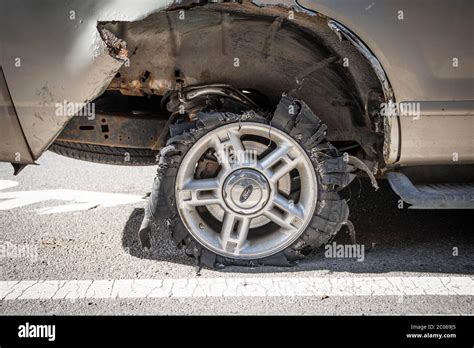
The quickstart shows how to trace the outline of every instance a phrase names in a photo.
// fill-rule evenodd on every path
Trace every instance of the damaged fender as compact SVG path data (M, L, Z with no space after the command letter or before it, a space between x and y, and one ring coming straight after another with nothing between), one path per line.
M24 0L21 7L15 0L2 1L0 13L1 19L0 41L3 45L0 54L0 62L17 115L19 124L23 134L17 132L13 135L26 140L31 156L23 156L23 163L33 163L51 144L73 115L58 113L58 104L71 103L79 108L102 94L127 58L128 53L125 47L125 43L111 33L98 30L98 24L103 21L136 21L144 18L150 14L173 5L172 1L160 0L128 1L124 0L104 1L93 0L61 2L50 0L40 1ZM20 150L12 143L2 148L0 161L11 161L11 156Z

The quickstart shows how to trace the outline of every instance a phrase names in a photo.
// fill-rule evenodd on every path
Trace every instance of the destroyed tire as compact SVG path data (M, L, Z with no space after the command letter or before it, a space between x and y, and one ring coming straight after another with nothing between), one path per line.
M333 146L325 140L326 127L303 102L284 96L280 102L272 118L267 119L251 111L238 114L218 112L198 114L198 119L191 129L171 137L161 151L158 170L149 202L148 213L161 223L165 221L177 246L184 248L186 254L195 258L198 264L213 268L223 265L271 265L288 266L330 241L347 221L349 213L346 201L340 198L338 192L349 184L351 177L349 167Z

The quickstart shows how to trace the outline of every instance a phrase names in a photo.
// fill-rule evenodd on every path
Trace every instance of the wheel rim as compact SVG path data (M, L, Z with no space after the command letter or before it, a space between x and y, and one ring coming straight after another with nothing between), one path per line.
M255 259L272 255L290 246L304 231L310 222L315 209L317 198L317 180L311 160L298 143L287 134L279 130L260 123L247 122L229 124L218 128L204 135L190 148L183 158L177 174L175 192L178 211L182 221L193 237L210 250L222 256L238 259ZM216 174L209 178L196 178L196 165L204 155L210 153L218 159L219 167ZM261 143L267 144L266 149L263 153L250 150L245 139L249 137ZM291 187L283 189L288 185L290 179Z

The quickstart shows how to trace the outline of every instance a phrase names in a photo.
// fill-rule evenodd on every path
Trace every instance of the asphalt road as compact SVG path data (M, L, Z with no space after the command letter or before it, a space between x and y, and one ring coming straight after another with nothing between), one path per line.
M420 211L398 208L398 198L382 180L380 192L374 193L365 179L360 182L362 189L359 197L359 181L352 184L351 219L355 226L358 242L365 247L364 260L329 258L322 252L312 254L293 268L266 267L260 268L228 267L222 270L196 269L192 260L174 247L165 231L155 226L150 251L142 250L136 235L143 216L144 197L150 189L155 171L154 167L126 167L102 165L68 159L48 152L39 161L40 166L29 166L16 178L9 164L0 164L0 245L3 249L0 261L0 314L415 314L473 314L474 278L474 238L472 232L472 211ZM351 243L345 230L336 239L339 244Z

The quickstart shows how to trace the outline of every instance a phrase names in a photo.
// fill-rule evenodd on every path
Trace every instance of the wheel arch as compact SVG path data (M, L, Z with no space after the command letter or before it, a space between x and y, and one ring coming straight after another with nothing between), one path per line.
M129 66L124 65L110 85L108 89L119 90L124 94L133 95L165 94L183 80L187 84L227 83L239 88L249 88L262 89L270 94L276 104L282 93L294 93L312 107L329 128L331 141L357 141L372 159L382 158L383 122L377 115L380 103L391 97L389 83L375 56L364 55L360 47L356 47L349 30L342 25L328 18L295 11L293 20L288 17L292 4L258 7L251 3L220 3L157 12L138 22L102 22L101 24L124 39L132 52ZM236 73L236 58L243 69Z

